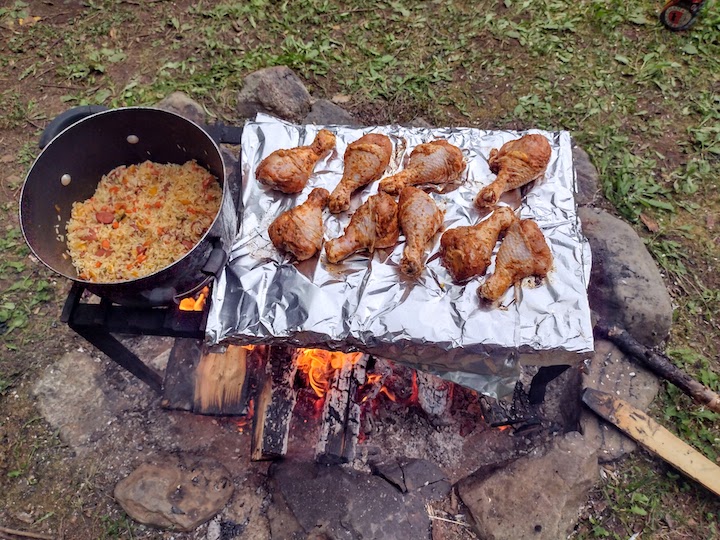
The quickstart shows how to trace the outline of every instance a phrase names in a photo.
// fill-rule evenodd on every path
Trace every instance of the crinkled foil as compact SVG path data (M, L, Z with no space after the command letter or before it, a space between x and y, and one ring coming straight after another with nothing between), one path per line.
M431 195L445 212L444 229L476 223L481 217L472 202L479 190L494 179L487 162L490 151L524 133L463 128L408 128L395 125L357 128L342 126L324 126L338 136L335 150L318 163L305 189L299 195L285 195L258 184L254 172L262 159L277 149L310 144L321 126L297 126L262 114L244 127L241 158L243 183L241 226L225 270L216 283L206 330L211 343L229 342L297 345L347 351L359 350L426 370L496 398L510 393L519 375L518 362L523 355L543 355L546 363L564 364L578 361L578 355L592 351L593 343L587 292L590 269L590 249L580 230L574 197L575 178L569 133L532 131L546 136L552 145L552 156L544 178L523 189L506 195L501 202L514 207L521 218L533 218L544 232L554 258L553 271L537 286L510 287L499 307L480 306L476 291L484 276L459 285L454 283L438 257L440 233L428 250L427 267L416 282L398 272L404 244L402 235L395 248L354 255L337 265L327 263L324 253L300 264L275 249L268 236L267 228L280 213L305 201L312 188L325 187L331 192L342 176L344 152L348 144L369 132L385 133L392 138L395 152L385 177L401 169L415 145L442 137L462 149L468 165L458 188ZM378 189L378 181L354 194L350 211L336 216L325 210L325 240L341 235L353 211Z

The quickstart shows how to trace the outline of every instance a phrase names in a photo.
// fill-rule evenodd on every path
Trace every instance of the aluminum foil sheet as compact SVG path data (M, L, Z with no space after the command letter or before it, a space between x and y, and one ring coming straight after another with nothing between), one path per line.
M342 176L344 153L347 145L370 131L389 135L396 149L385 177L401 169L415 145L442 137L463 150L468 166L455 189L430 194L445 212L444 229L475 223L483 217L472 205L476 193L495 178L487 163L490 150L526 133L465 128L408 128L394 125L357 128L342 126L293 125L262 114L244 127L241 156L243 185L241 228L232 249L229 263L216 283L207 326L208 342L283 344L349 351L360 350L439 375L496 398L510 393L519 375L518 362L523 355L542 355L547 363L560 364L579 361L578 356L594 349L587 294L591 255L576 215L574 171L569 133L530 130L548 137L553 153L544 179L504 196L501 203L511 205L522 218L534 218L545 235L554 257L554 268L538 286L511 287L498 307L481 306L476 291L484 276L462 284L454 283L438 257L440 233L429 248L427 266L418 280L407 279L398 271L404 245L402 236L394 249L356 254L336 265L328 263L324 253L300 264L275 249L268 236L267 228L280 213L305 201L312 188L325 187L331 192ZM255 170L262 159L277 149L310 144L322 126L337 135L336 150L319 162L304 191L297 195L286 195L269 189L256 182ZM336 216L325 210L325 239L340 237L353 211L378 189L378 181L353 195L350 211Z

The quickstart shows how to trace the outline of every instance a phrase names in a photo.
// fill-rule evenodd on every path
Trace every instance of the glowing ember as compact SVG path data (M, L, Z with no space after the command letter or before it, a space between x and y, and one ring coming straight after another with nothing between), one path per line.
M354 364L363 356L362 353L353 353L347 354L339 352L333 352L320 349L300 349L298 353L298 370L305 374L309 384L318 397L322 397L325 395L327 388L334 373L345 365L345 363Z
M209 291L209 287L205 286L199 293L196 298L190 297L184 298L180 301L179 305L179 309L183 311L203 311Z

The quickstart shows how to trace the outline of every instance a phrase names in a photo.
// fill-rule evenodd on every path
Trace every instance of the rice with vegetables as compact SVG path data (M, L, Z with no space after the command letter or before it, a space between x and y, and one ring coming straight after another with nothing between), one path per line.
M148 275L169 265L181 258L196 244L212 223L220 207L222 191L217 179L205 169L193 161L180 165L154 163L146 160L143 164L117 167L102 178L94 195L84 202L75 202L67 226L67 238L68 252L80 278L90 281L104 283L136 279Z

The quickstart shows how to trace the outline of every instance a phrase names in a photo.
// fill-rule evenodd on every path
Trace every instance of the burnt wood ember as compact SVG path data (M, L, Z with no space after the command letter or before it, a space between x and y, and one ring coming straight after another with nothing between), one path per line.
M257 396L253 421L253 434L251 448L251 457L252 461L278 459L286 454L290 427L297 396L294 384L297 368L297 355L294 348L281 346L266 347L269 351L260 382Z
M322 420L316 452L316 462L324 464L335 464L346 463L354 459L356 446L361 426L361 405L357 400L358 389L365 383L366 375L367 355L363 355L355 364L347 362L334 375L325 397L322 416Z
M448 410L452 401L452 383L434 375L420 371L416 371L416 380L418 391L418 402L423 410L430 416L439 417L444 415Z
M510 426L514 426L517 431L528 429L535 426L539 426L540 422L538 415L537 407L530 403L528 395L524 390L522 382L518 381L514 389L513 394L512 403L506 404L505 402L484 396L481 396L480 402L486 422L492 427Z

